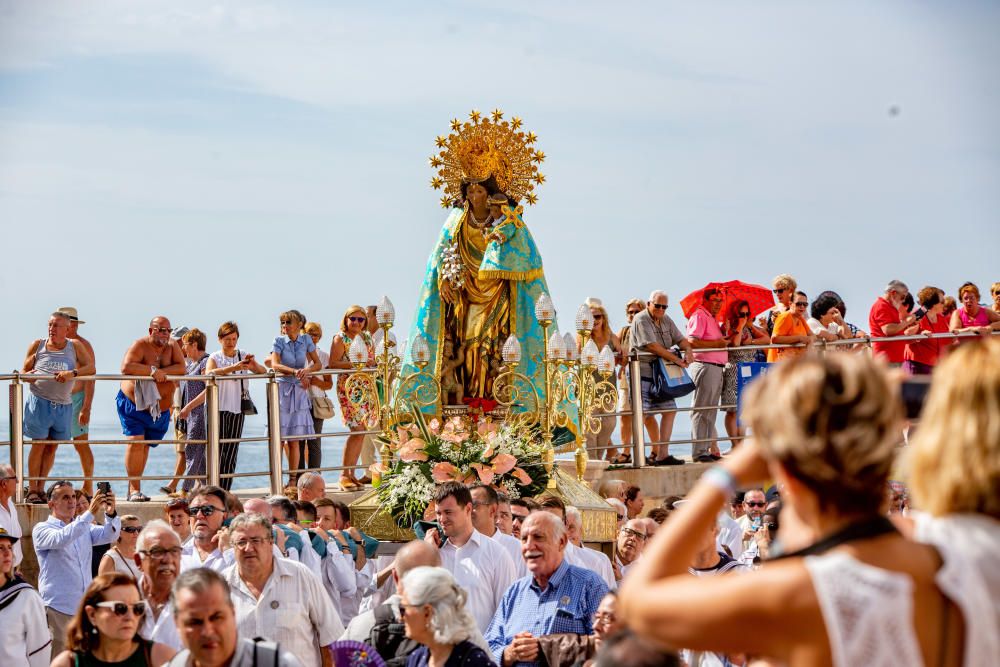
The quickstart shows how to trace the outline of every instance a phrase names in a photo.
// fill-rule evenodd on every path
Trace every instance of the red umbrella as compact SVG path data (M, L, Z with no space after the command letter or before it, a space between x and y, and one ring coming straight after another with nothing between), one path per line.
M723 306L719 313L720 321L724 320L730 308L732 303L744 300L749 303L752 319L775 305L774 297L771 290L765 286L733 280L726 282L711 282L681 299L681 306L685 317L689 318L702 302L704 290L711 288L716 288L721 292L724 298Z

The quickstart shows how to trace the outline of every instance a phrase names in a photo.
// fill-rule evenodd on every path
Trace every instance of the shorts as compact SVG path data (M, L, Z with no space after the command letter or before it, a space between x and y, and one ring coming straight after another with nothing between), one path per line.
M667 409L676 409L676 402L673 398L669 398L656 402L649 401L649 393L652 383L652 379L641 378L640 384L641 386L642 406L644 411Z
M80 436L89 434L89 425L80 426L79 418L83 405L86 391L79 391L71 395L72 399L73 413L71 423L71 432L74 439Z
M26 402L23 420L23 432L25 436L34 440L71 440L71 423L73 408L72 403L58 404L30 393Z
M155 421L147 410L141 411L137 410L135 403L120 390L116 397L116 404L119 418L122 425L124 436L142 436L146 440L162 440L169 426L170 418L169 410L161 411L159 416ZM151 447L159 446L152 443Z

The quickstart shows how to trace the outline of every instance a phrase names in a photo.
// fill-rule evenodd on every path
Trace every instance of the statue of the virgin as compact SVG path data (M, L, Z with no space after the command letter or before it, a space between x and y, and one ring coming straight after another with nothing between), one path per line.
M534 149L535 134L522 131L520 119L505 120L498 109L488 119L473 111L468 122L453 121L451 136L437 138L438 153L429 160L438 173L431 186L446 191L440 203L450 210L430 257L409 336L405 373L412 370L412 342L419 333L427 343L430 352L428 370L442 383L441 404L465 403L481 409L492 406L494 380L502 370L502 348L510 335L517 337L522 351L519 371L530 377L541 394L544 390L543 370L540 363L545 344L543 332L535 316L535 302L547 290L541 258L524 220L522 202L535 204L534 186L545 181L538 168L545 154ZM427 412L440 413L439 405L426 407Z

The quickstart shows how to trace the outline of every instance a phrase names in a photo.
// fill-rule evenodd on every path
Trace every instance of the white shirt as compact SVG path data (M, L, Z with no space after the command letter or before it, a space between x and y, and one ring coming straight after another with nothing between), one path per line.
M503 547L510 557L515 566L515 575L517 579L529 574L521 552L521 544L519 540L511 535L504 534L498 528L491 538Z
M722 512L717 518L719 530L717 537L717 546L720 550L726 551L721 547L726 546L734 559L739 559L745 549L743 541L743 536L744 530L750 526L748 520L745 528L741 522L743 518L738 519L734 519L726 513Z
M481 632L485 632L508 587L516 578L516 569L505 549L495 541L473 529L470 539L461 547L456 547L449 539L440 550L442 566L452 573L457 583L467 591L466 607L473 617Z
M595 572L604 580L610 591L617 588L612 564L608 556L602 552L585 547L579 547L568 541L563 555L568 563Z
M23 536L16 509L12 498L8 498L6 506L0 503L0 527L3 527L9 535L19 538ZM13 545L14 559L13 564L16 569L21 562L23 557L22 547L19 539Z
M321 665L319 648L333 643L345 629L325 590L317 577L302 564L286 559L273 559L273 572L264 586L259 599L255 598L240 576L238 564L234 564L223 573L231 589L239 635L245 637L265 637L280 644L284 650L291 652L305 665Z
M814 335L819 335L823 330L831 334L839 336L840 328L838 324L832 321L830 324L825 327L822 325L820 321L814 318L807 318L807 325Z
M0 613L0 665L7 667L46 667L50 664L51 638L47 623L44 605L40 595L31 587L20 590L9 604Z
M254 641L238 636L235 652L227 667L258 667L254 652ZM302 663L297 658L282 647L279 647L277 667L303 667ZM193 660L188 649L183 649L163 667L189 667L193 666Z
M208 555L204 561L201 560L200 553L197 549L192 540L181 547L181 554L180 573L195 568L204 567L212 570L216 572L221 573L235 562L234 552L230 549L223 553L218 549L216 549Z
M178 651L184 648L175 624L171 603L167 601L160 611L159 616L154 619L151 603L147 600L143 623L140 629L140 634L145 640L165 644Z
M219 410L237 414L241 412L242 389L244 385L249 389L249 381L220 379L218 385ZM239 362L241 357L245 358L245 354L238 350L238 356L226 357L221 349L211 354L209 358L214 362L216 368L226 368ZM250 374L249 370L236 371L228 376L235 376Z

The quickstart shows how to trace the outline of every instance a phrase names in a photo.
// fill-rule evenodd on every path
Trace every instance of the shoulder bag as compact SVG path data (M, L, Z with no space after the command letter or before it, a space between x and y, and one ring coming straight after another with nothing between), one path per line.
M241 380L241 413L246 416L258 415L257 409L250 396L245 380ZM241 352L238 349L238 361L242 360Z

